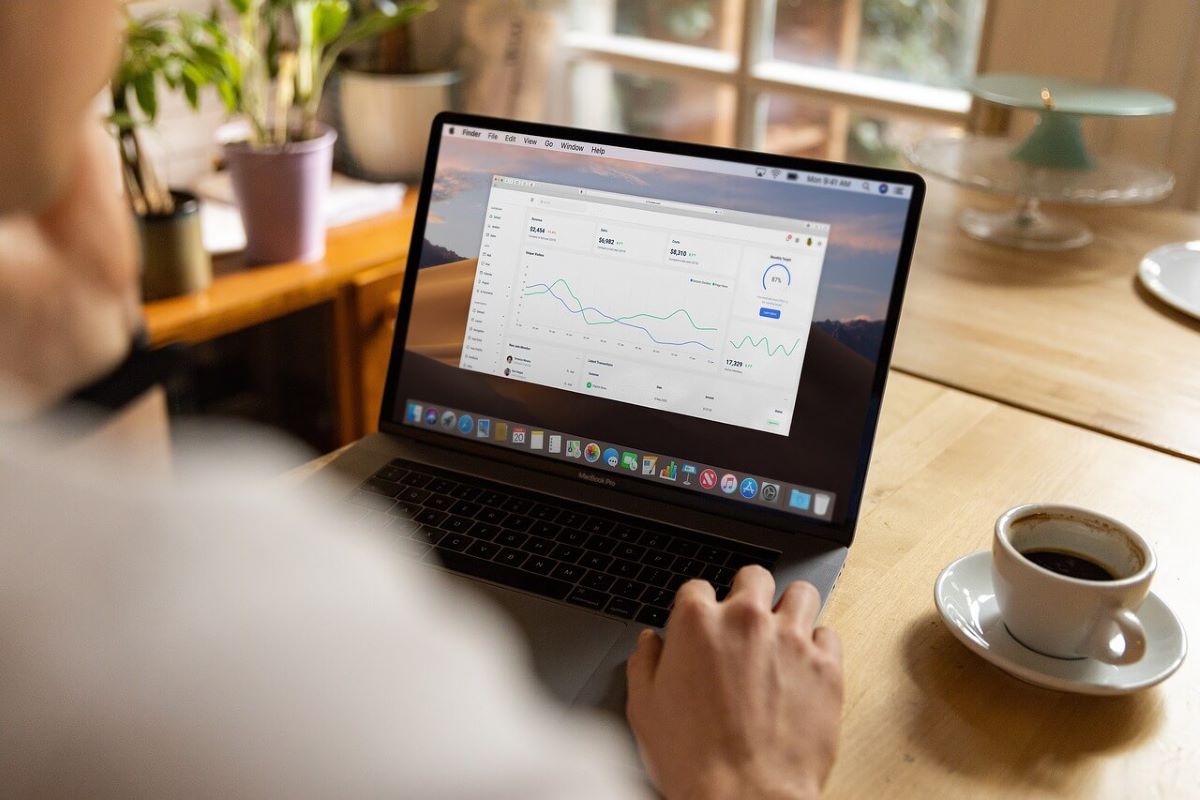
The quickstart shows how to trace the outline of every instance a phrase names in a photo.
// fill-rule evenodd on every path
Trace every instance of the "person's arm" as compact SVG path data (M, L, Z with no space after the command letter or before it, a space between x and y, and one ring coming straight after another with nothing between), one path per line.
M628 662L628 718L639 742L650 777L669 800L719 798L797 799L817 797L831 770L836 752L843 690L840 641L830 629L813 626L821 605L818 592L808 583L790 585L775 608L771 608L776 584L768 571L756 566L740 570L728 598L719 603L709 583L692 581L680 588L664 641L652 631L644 631L637 651Z

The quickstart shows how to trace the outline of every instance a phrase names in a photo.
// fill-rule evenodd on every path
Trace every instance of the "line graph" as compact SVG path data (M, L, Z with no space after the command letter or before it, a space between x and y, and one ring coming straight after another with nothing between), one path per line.
M743 337L741 341L737 342L731 340L730 343L736 350L740 350L747 346L757 349L765 348L768 356L773 357L777 355L781 352L790 358L801 345L803 340L798 337L790 347L781 344L777 345L772 345L768 337L764 336L756 340L748 335Z
M592 305L585 304L576 294L565 279L558 278L549 283L536 283L527 285L523 293L524 297L548 296L554 298L570 313L576 315L588 326L607 326L618 325L642 331L652 341L661 346L684 347L694 345L709 351L715 350L712 346L696 339L684 339L677 337L659 338L652 329L634 320L653 320L666 323L682 318L693 331L700 333L715 333L719 328L699 325L688 310L680 307L665 315L643 312L621 316L614 316ZM679 342L670 340L680 338Z

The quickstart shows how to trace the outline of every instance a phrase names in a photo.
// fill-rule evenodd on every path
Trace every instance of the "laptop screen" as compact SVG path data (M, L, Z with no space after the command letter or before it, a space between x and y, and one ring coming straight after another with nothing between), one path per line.
M433 177L422 199L383 418L385 428L439 435L573 476L766 522L777 527L847 526L857 511L917 215L923 186L913 175L447 114L435 123L428 168Z

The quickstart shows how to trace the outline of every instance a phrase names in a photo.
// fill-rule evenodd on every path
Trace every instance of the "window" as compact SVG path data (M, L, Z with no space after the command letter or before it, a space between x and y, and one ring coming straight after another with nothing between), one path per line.
M573 0L565 42L570 73L572 123L628 132L888 166L899 166L904 144L936 127L962 127L971 104L963 85L976 73L985 0L659 0Z

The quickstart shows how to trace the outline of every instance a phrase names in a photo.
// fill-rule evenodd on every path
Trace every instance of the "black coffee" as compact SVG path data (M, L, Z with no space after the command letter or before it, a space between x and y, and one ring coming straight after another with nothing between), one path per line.
M1048 549L1037 549L1022 552L1023 556L1035 564L1058 574L1079 579L1093 581L1111 581L1117 578L1107 568L1079 554L1060 550Z

